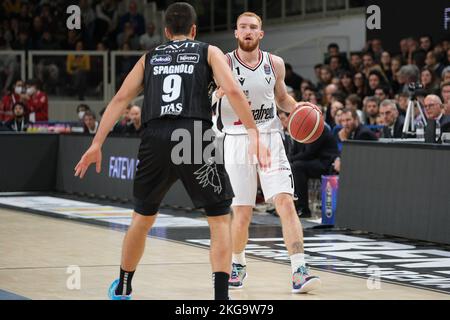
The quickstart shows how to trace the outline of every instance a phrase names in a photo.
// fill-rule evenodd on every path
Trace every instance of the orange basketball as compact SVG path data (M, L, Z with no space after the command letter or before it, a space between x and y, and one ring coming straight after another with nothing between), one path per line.
M306 105L298 107L295 111L291 113L288 119L288 130L292 138L298 142L306 144L311 143L318 139L321 135L324 129L324 120L321 112L320 112L318 107L313 107Z

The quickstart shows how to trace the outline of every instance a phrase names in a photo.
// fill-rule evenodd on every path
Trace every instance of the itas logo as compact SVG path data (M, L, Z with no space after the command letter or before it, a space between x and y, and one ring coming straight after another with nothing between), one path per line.
M177 59L177 63L198 63L199 61L199 54L195 53L186 53L182 54L178 54Z
M169 64L172 61L172 57L169 55L153 55L150 61L151 66L152 65L165 65Z

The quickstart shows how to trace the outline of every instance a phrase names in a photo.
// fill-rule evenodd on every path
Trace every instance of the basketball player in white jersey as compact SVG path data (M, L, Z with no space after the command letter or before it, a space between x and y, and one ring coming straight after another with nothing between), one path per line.
M293 202L294 186L290 165L286 156L281 136L282 127L276 111L277 106L287 112L292 112L301 105L316 106L303 102L297 103L287 92L284 81L285 75L285 67L283 59L259 49L259 43L264 35L261 18L252 12L245 12L238 17L235 35L238 42L238 49L226 54L228 62L248 99L256 123L261 134L261 138L269 147L272 158L272 167L265 171L249 159L243 151L248 143L248 137L242 123L235 115L227 98L219 88L212 99L218 99L216 107L216 128L224 133L224 161L235 195L232 204L233 211L232 230L233 253L232 258L232 272L229 283L230 288L242 288L243 282L247 275L245 253L245 249L248 239L248 231L256 198L258 174L266 201L274 204L281 221L284 241L290 257L292 272L292 293L305 293L320 287L321 283L320 279L309 274L305 262L302 227Z

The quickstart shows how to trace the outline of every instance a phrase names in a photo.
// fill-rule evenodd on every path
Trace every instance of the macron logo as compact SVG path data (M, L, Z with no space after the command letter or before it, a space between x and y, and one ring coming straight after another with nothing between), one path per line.
M177 63L198 63L199 61L199 54L195 53L186 53L182 54L179 54L177 57Z

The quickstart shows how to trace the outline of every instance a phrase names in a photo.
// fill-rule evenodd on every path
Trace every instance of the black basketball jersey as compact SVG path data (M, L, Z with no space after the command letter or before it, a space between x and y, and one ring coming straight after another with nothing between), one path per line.
M147 54L145 60L144 89L144 98L142 114L143 124L153 119L166 117L175 118L190 118L211 121L212 113L210 99L208 91L213 80L212 71L208 63L208 44L202 42L186 39L188 40L174 40L158 46Z

